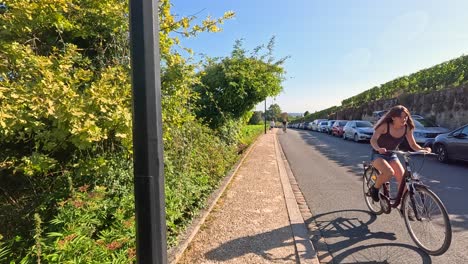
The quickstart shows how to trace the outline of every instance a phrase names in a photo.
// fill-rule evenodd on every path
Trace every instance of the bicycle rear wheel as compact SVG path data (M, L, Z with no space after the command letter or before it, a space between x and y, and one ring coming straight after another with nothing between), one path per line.
M371 178L377 176L377 171L371 166L367 167L364 171L363 178L363 190L365 201L368 207L371 212L377 215L383 214L383 210L380 204L380 202L375 202L370 195L369 189L375 184Z
M409 233L414 242L422 249L431 255L441 255L447 251L450 246L452 238L452 233L450 221L445 207L437 195L425 186L415 186L414 194L411 195L407 192L404 197L402 207L404 220Z

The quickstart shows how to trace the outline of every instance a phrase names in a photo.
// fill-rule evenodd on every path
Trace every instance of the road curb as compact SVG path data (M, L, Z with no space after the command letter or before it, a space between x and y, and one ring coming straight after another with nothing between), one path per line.
M275 135L275 146L276 158L280 177L285 199L288 214L291 228L292 230L297 259L298 263L304 263L319 264L317 254L309 237L308 230L305 223L294 192L290 182L290 177L287 175L291 175L294 177L287 161L284 157L285 157L282 149L276 134Z
M201 210L199 216L194 219L187 229L183 234L179 236L179 241L182 241L178 245L173 247L168 250L168 263L172 264L176 264L180 259L199 230L217 203L220 198L223 194L232 180L245 159L250 153L257 143L259 138L266 135L264 134L256 139L247 149L243 154L242 158L235 164L231 170L223 180L218 189L209 196L206 203L210 205L207 209Z

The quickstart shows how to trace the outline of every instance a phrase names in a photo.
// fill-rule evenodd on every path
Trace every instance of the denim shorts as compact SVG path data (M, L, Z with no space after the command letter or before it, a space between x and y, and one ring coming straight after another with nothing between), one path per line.
M371 161L373 161L377 159L377 158L381 158L387 161L388 162L394 161L398 160L398 158L396 154L394 153L387 155L389 154L381 154L377 152L373 151L371 151Z

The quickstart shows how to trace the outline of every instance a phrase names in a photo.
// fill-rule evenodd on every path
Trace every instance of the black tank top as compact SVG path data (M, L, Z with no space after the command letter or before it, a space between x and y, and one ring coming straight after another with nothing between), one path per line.
M393 137L390 133L390 122L387 122L387 133L383 134L378 138L377 142L379 147L381 148L385 148L388 150L395 150L403 141L406 135L407 131L407 127L405 124L405 131L402 137L398 138Z

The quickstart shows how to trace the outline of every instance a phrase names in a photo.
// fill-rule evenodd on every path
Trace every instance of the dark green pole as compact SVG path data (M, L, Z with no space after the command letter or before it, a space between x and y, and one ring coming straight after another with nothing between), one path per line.
M265 98L264 107L265 111L264 112L264 134L266 134L266 122L267 124L266 120L267 116L266 118L266 100Z
M130 27L131 49L132 82L133 94L133 128L134 162L135 203L136 219L136 244L137 264L167 264L167 258L164 182L161 101L159 40L158 9L158 1L130 0Z

